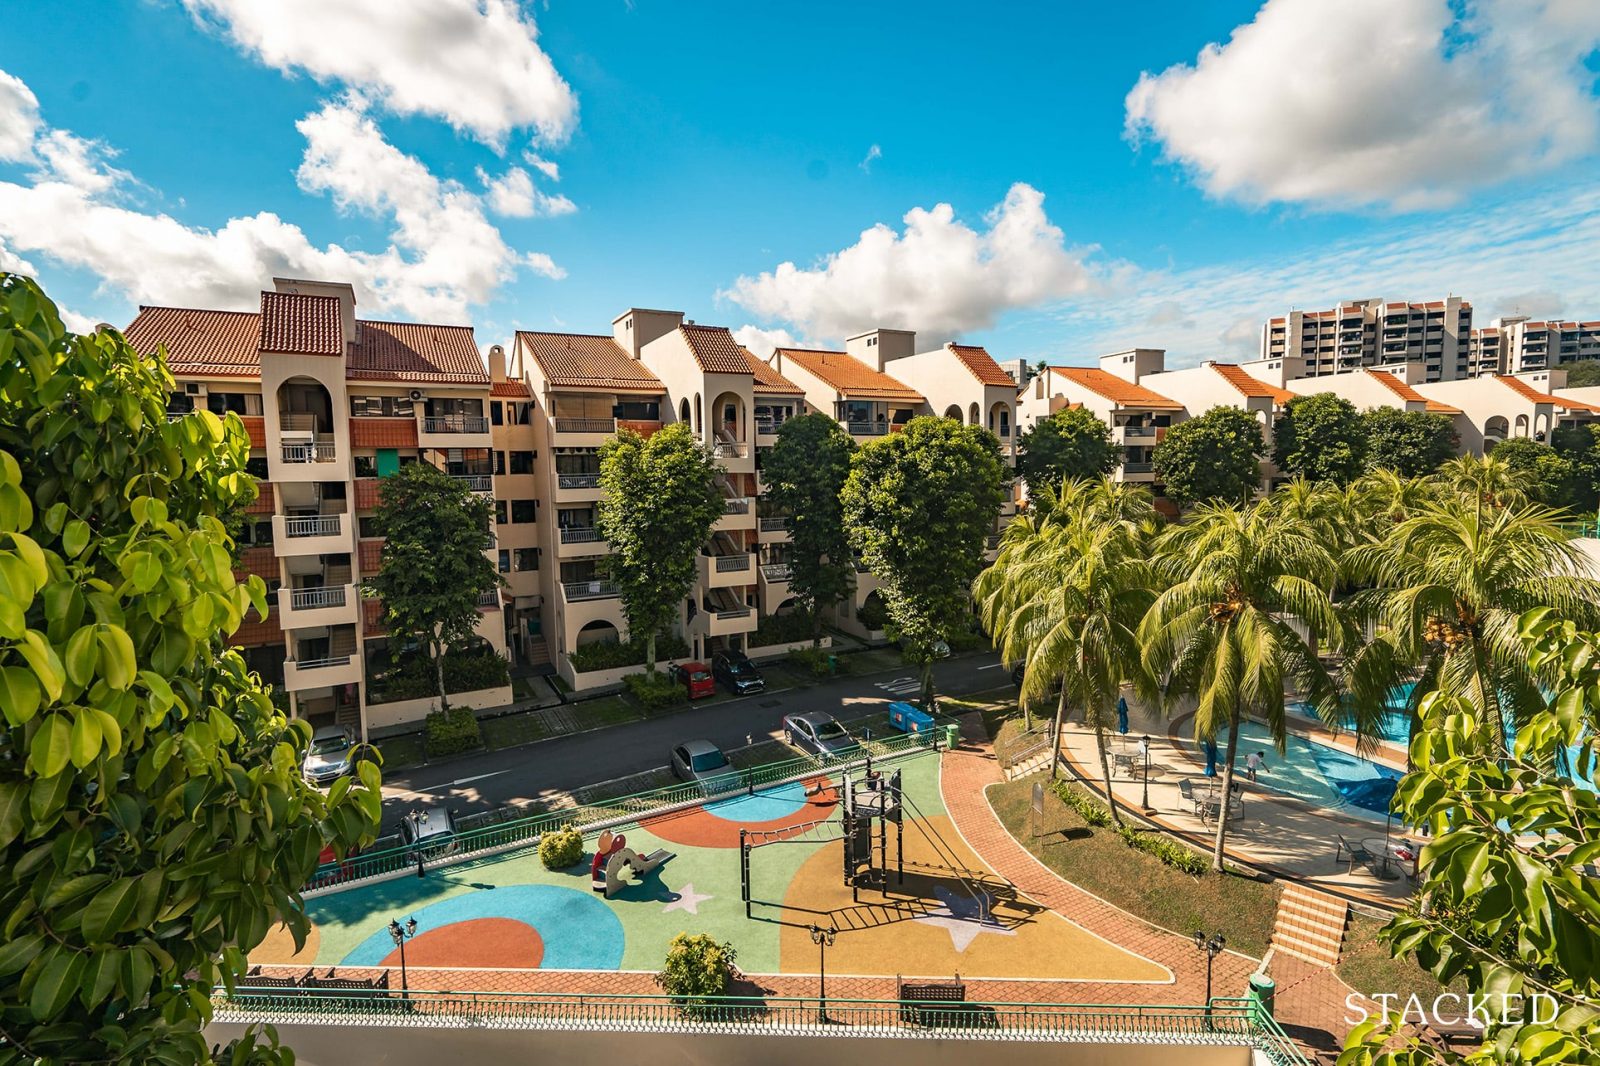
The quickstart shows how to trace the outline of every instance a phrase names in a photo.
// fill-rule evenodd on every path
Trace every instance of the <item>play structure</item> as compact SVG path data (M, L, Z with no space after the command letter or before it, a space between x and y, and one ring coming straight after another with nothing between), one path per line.
M888 774L873 769L870 758L860 775L843 774L837 816L776 830L740 829L741 894L747 918L754 918L757 903L752 890L752 859L759 848L787 844L813 845L842 842L843 884L851 889L852 902L860 904L863 889L883 897L872 902L931 909L942 908L955 918L992 923L992 893L974 882L949 844L932 828L930 820L921 812L903 787L901 769ZM906 891L905 836L908 824L930 848L938 863L937 872L952 879L955 890L937 886L932 890L933 900ZM778 917L779 924L796 924Z
M626 845L626 836L605 831L598 837L595 855L591 865L591 880L593 891L604 894L607 899L613 898L633 880L643 879L660 867L674 855L663 849L658 849L643 857Z

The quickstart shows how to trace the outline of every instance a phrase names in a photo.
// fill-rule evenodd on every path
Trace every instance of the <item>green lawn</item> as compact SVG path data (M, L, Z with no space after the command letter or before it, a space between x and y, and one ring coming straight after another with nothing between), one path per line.
M1433 976L1409 959L1395 959L1390 956L1388 946L1378 939L1378 932L1385 923L1377 919L1356 915L1347 933L1342 957L1337 969L1339 976L1354 989L1373 993L1391 991L1408 995L1414 993L1426 1002L1445 990ZM1465 981L1459 978L1448 987L1452 991L1463 994L1466 990Z
M383 768L384 772L392 772L422 765L425 761L425 748L422 734L418 733L393 737L375 742L384 759Z

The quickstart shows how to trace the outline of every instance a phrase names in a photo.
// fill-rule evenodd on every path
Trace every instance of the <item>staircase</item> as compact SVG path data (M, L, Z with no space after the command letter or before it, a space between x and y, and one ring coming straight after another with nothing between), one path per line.
M546 638L542 637L530 637L527 642L526 649L527 653L525 665L535 674L549 674L554 672Z
M1341 957L1343 941L1350 917L1349 904L1342 899L1295 883L1289 883L1281 896L1271 942L1274 949L1318 965L1331 967L1337 964Z
M1038 729L1019 735L1010 745L1003 769L1005 780L1013 780L1050 767L1051 763L1051 730L1048 724Z

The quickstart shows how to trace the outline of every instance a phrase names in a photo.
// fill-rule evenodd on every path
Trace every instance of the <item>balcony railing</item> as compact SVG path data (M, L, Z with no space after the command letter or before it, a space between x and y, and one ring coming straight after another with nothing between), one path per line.
M763 564L760 573L768 582L787 582L791 576L791 569L790 564L785 563Z
M560 543L569 544L598 542L603 539L598 529L591 527L564 527L560 529Z
M188 416L190 414L195 413L192 411L182 411L168 410L166 413L166 421L171 422L176 421Z
M336 456L336 447L333 441L312 441L314 442L286 443L282 444L282 457L284 462L296 464L318 462L332 462Z
M985 546L987 551L995 551L999 548L1001 539L1000 535L997 534L986 537Z
M317 659L305 660L287 660L285 664L294 666L299 670L303 671L346 666L351 662L351 656L348 654Z
M614 431L615 423L613 419L607 418L566 418L558 417L554 419L555 432L568 433L609 433Z
M570 602L617 597L619 593L615 583L607 580L588 580L563 582L564 597Z
M572 474L558 474L558 487L562 489L589 489L598 487L600 482L600 473L574 473Z
M340 515L314 515L312 516L287 516L284 521L285 535L289 538L338 535L341 529Z
M341 607L345 606L347 599L345 585L331 587L299 588L291 590L290 599L291 610L310 610Z
M452 476L463 483L470 492L487 493L492 491L492 477L488 474L461 474Z
M792 526L792 519L787 517L769 517L759 519L759 531L764 532L781 532L789 530Z
M725 498L724 513L741 515L749 513L751 501L748 497Z
M487 419L481 416L459 415L425 416L422 420L422 432L430 434L483 434L489 431L489 424Z
M780 423L771 419L756 419L756 428L758 434L770 435L775 434L778 430Z
M1138 437L1143 438L1156 436L1156 427L1152 426L1135 425L1123 426L1123 432L1125 437Z
M499 589L494 589L480 594L477 600L477 606L482 607L500 606L501 601Z
M1148 473L1153 472L1153 463L1149 462L1124 462L1122 468L1125 473Z
M739 572L747 570L752 566L750 553L738 553L740 554L714 556L715 562L715 570L722 573L731 572Z
M863 436L886 435L890 429L887 421L852 421L846 423L847 433L856 436Z
M716 610L714 613L716 618L720 620L730 620L746 618L750 616L753 609L749 606L745 606L736 608Z
M748 444L740 442L713 442L712 453L715 458L722 459L747 457L749 453Z

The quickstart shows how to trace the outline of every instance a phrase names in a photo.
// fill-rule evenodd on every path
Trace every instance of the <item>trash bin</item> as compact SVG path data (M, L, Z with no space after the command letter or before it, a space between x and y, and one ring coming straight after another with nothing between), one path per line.
M828 670L830 674L837 674L838 670L838 660L837 656L833 654L828 654L827 659Z
M945 743L948 749L956 748L960 744L959 726L955 724L948 724L945 728L946 732Z
M1274 1016L1275 1000L1275 982L1265 974L1257 972L1251 975L1249 981L1249 996L1260 1004L1266 1015L1270 1017Z

